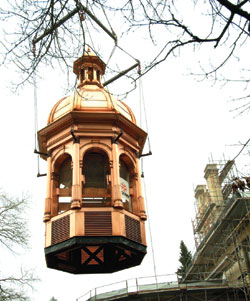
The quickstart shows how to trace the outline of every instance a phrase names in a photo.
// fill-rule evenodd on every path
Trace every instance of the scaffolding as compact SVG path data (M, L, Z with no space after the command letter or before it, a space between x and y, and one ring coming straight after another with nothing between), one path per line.
M229 200L233 198L232 191L232 182L234 178L236 178L236 171L234 167L234 161L228 161L225 163L221 161L217 163L208 164L205 170L205 172L209 170L213 172L211 175L210 182L212 181L214 185L209 185L213 187L208 188L207 185L197 185L195 192L195 209L196 215L194 220L192 220L193 229L196 248L200 245L201 242L207 234L215 221L217 220L219 214L225 207ZM207 174L207 178L209 177Z
M249 237L250 231L250 195L243 180L239 178L234 161L229 161L225 162L213 162L207 165L204 172L207 185L198 185L195 190L195 197L196 215L193 221L192 220L196 249L191 266L187 270L183 281L200 280L221 280L225 279L229 284L236 288L240 288L243 292L245 297L243 300L249 300L250 284L250 241Z

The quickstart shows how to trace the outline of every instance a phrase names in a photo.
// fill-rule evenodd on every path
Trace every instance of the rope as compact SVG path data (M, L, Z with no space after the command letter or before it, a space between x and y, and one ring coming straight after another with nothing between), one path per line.
M108 59L106 64L107 66L112 57L115 51L117 45L115 44Z
M140 128L142 128L142 101L143 97L142 93L143 93L141 86L141 82L139 79L139 108L140 112L139 110L140 124Z
M85 26L86 26L89 37L92 45L92 48L95 48L94 45L90 32L89 28L88 27L87 22L85 22ZM91 20L90 21L91 23Z
M143 177L144 194L145 196L146 210L148 219L147 220L148 222L149 232L151 247L152 256L153 260L154 274L156 282L157 292L158 301L160 301L160 298L158 290L158 285L157 276L156 267L154 251L152 236L151 225L150 221L150 217L148 208L147 193L146 188L146 184L145 177Z
M102 4L99 2L100 5L104 14L106 19L108 23L110 28L113 35L116 36L116 35L111 25L111 23L110 23L105 11Z
M34 105L34 136L35 142L34 140L35 149L37 149L37 137L38 123L37 118L38 120L37 115L37 96L36 79L36 75L34 70L33 77L33 83L34 91L33 89Z
M111 92L110 92L108 87L105 88L108 93L108 95L112 104L112 105L116 110L116 108L113 101L112 97ZM104 76L104 78L105 78L105 77Z
M148 128L147 114L145 102L144 98L143 87L141 78L139 78L139 89L140 105L140 127L142 127L142 107L144 111L145 124L146 132L149 133ZM147 141L148 139L149 152L151 152L151 146L149 136L148 134Z
M99 2L100 5L102 10L107 22L108 22L108 24L113 35L116 36L116 35L107 16L104 7L103 9L103 5ZM106 65L108 65L109 62L115 51L117 45L117 41L116 39L115 44L107 61Z
M37 86L36 75L36 71L34 68L33 73L33 85L34 91L33 89L34 107L34 144L35 150L36 152L38 147L37 140L38 122L38 118L37 111L38 113L37 96ZM40 158L39 154L37 154L37 175L40 175L40 162L39 158ZM34 59L35 61L36 55L36 46L34 42L34 40L32 44L32 50ZM35 67L35 64L34 65Z
M116 36L116 35L107 16L105 11L103 7L104 6L99 3L103 12L104 15L107 21L109 26L112 33L112 34ZM115 51L117 45L117 41L115 41L115 44L108 59L106 63L107 66L109 62ZM91 35L87 25L87 22L86 25L90 38L91 42L93 46L94 49L94 43L93 43Z
M36 76L36 72L34 69L33 74L33 85L34 91L33 89L34 105L34 141L34 145L36 151L38 147L37 142L37 137L38 125L38 121L37 110L38 112L37 105L37 87ZM37 153L37 166L38 176L40 173L39 155ZM34 59L36 55L35 52L35 47L33 44L33 51Z
M143 157L141 160L141 165L142 171L141 176L143 180L144 191L146 207L146 211L148 215L148 220L149 232L151 247L153 262L155 280L156 280L157 293L157 297L158 301L160 301L160 298L158 290L158 285L156 267L154 251L152 235L150 219L149 211L148 206L147 196L146 183L144 173ZM140 111L140 127L142 127L142 107L144 111L145 123L146 130L148 133L148 124L144 96L142 82L140 77L139 80L139 91ZM151 147L149 137L148 135L148 140L149 152L151 152ZM138 72L140 75L140 64L139 66Z
M154 272L155 277L156 281L157 288L158 290L158 283L157 278L156 267L154 251L153 244L151 227L150 218L149 214L147 197L146 184L144 173L143 157L142 159L141 157L141 162L142 172L141 177L143 178L144 192L145 197L146 209L148 216L149 236L150 236L151 248L153 260ZM144 99L143 88L141 78L139 80L139 87L140 115L140 127L142 127L142 109L144 110L145 124L146 130L148 133L148 125L146 112L146 108ZM151 151L151 147L149 137L148 135L148 139L149 151ZM157 293L158 297L158 300L160 300L158 291Z
M116 46L122 51L132 58L133 59L138 62L138 59L137 59L130 54L117 44Z

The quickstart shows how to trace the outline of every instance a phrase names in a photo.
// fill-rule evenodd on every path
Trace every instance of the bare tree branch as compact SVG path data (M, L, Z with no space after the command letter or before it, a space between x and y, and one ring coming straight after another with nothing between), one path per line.
M29 234L27 222L24 213L27 208L28 202L28 198L24 196L21 198L14 198L7 195L2 191L0 191L0 245L8 249L12 253L17 253L16 250L17 247L27 247L28 245ZM22 268L18 276L17 274L8 276L2 274L3 268L1 268L0 277L0 300L7 301L15 301L30 300L27 294L27 288L32 289L34 282L39 280L35 276L32 270L23 269Z
M19 276L14 276L2 277L0 274L0 300L3 301L26 301L30 300L30 299L27 294L27 289L33 289L33 284L39 280L38 278L34 276L33 272L29 270L25 270L21 269Z
M18 245L22 247L27 247L29 237L27 227L27 222L24 217L22 213L26 208L28 202L27 197L23 197L20 199L17 198L15 199L8 196L4 193L0 191L0 243L12 252L16 252L14 248Z
M199 55L198 49L209 47L204 45L213 44L217 52L213 55L204 56L200 64L206 75L213 75L215 81L224 79L224 83L228 82L226 67L237 56L243 60L241 54L243 46L247 47L249 40L250 14L249 9L249 1L217 0L201 1L189 0L185 1L185 8L181 3L174 1L141 0L137 1L121 0L119 4L109 0L102 1L98 0L64 1L55 0L41 1L19 0L14 4L9 0L7 8L0 8L0 20L11 20L19 25L11 29L3 24L4 32L0 44L0 52L2 52L2 64L14 64L21 72L20 80L17 86L21 86L30 80L31 75L42 65L59 66L68 70L72 64L73 59L83 53L86 43L86 38L92 42L92 35L111 36L115 45L120 44L119 38L123 40L133 35L135 31L140 32L143 38L149 37L154 46L147 58L141 53L142 75L147 73L161 63L174 57L183 49L188 48L192 45ZM139 48L141 41L134 40L134 49ZM32 42L36 45L35 57L33 57ZM200 19L199 23L191 16L195 13ZM206 71L208 61L214 70ZM114 21L120 32L114 33ZM119 73L119 69L127 69L123 67L116 69L114 73ZM247 62L242 62L241 66L247 66ZM133 77L135 81L139 77ZM98 37L93 40L98 41ZM97 54L99 49L95 49Z
M229 10L230 10L231 13L236 14L242 17L243 17L249 21L250 21L250 14L246 11L243 10L239 7L241 7L248 2L246 1L242 1L239 5L235 5L231 2L227 0L217 0L218 2Z

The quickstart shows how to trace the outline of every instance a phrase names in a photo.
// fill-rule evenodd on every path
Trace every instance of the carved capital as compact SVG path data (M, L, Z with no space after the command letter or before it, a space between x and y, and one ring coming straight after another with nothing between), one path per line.
M144 221L148 220L147 219L147 216L145 211L141 210L140 213L140 219Z
M137 173L132 173L131 176L131 178L136 180L137 182L138 178L138 173L136 172Z
M46 212L44 213L43 222L47 222L51 219L51 215L50 212Z
M122 201L118 199L119 200L114 200L114 208L117 209L123 209L123 205Z
M113 168L113 160L109 160L109 167L112 168Z
M71 203L71 209L80 209L81 207L81 200L72 200Z

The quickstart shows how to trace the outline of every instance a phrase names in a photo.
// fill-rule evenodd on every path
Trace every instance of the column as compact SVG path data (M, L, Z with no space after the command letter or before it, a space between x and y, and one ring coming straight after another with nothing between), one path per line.
M207 164L207 165L204 171L205 173L204 178L206 179L207 183L208 191L211 202L215 204L216 205L210 215L210 222L211 224L215 222L221 213L224 204L223 203L223 197L221 185L219 178L217 165L215 164Z
M53 217L57 215L58 213L58 195L57 190L59 183L59 177L57 173L55 172L51 172L51 186L52 194L51 207L50 205L51 211L51 217Z
M71 208L73 209L77 209L81 208L82 199L80 185L80 157L79 159L80 147L79 141L77 138L77 141L74 141L73 146L73 166L72 185L72 195Z
M198 203L198 211L199 217L202 217L207 208L207 203L206 205L205 201L206 185L197 185L195 189L195 197Z
M137 189L138 200L140 211L139 213L141 220L147 220L146 212L145 209L145 205L143 196L142 191L142 182L141 177L139 164L139 160L137 158L137 172L138 174Z
M52 194L52 190L51 173L51 157L50 155L47 159L47 171L46 192L45 207L43 221L46 222L50 220L51 216L51 210Z
M208 190L211 200L211 202L216 204L217 206L223 204L223 198L221 186L218 173L218 169L216 165L217 164L207 164L207 165L204 171L205 173L205 175L204 176L207 182Z
M121 189L120 182L119 163L119 152L117 143L112 143L112 148L113 166L112 187L112 194L113 204L114 208L122 209L123 208L122 199Z

